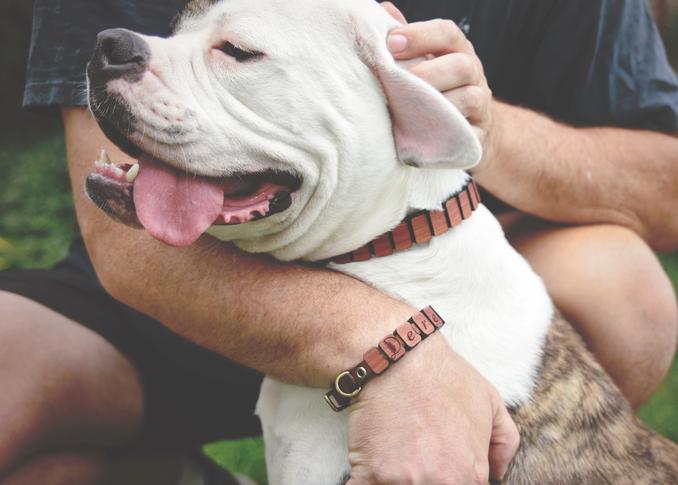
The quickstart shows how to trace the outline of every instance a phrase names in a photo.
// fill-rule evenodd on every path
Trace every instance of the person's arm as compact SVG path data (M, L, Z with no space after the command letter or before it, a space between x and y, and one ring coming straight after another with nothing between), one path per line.
M175 332L230 359L287 382L316 387L328 387L337 373L356 364L365 352L416 310L348 276L330 271L280 263L266 257L246 254L207 236L187 248L171 248L153 239L145 231L131 229L112 221L85 196L84 181L93 168L93 157L104 147L116 163L134 162L107 140L86 108L63 109L68 163L79 224L96 272L105 288L118 300L159 320ZM369 483L387 483L379 473L384 468L397 475L419 469L418 484L432 483L431 477L454 476L462 484L487 475L488 461L496 478L502 476L518 446L519 435L496 390L449 347L441 335L434 335L390 371L369 384L351 408L351 458L357 483L367 476ZM437 454L415 454L390 444L394 437L392 423L402 423L405 415L412 425L398 429L399 442L419 442L424 450L437 450Z
M525 109L494 101L492 105L494 124L491 156L486 158L474 173L477 181L502 200L522 211L553 221L569 223L610 223L625 226L635 231L657 251L675 251L678 247L678 220L675 216L675 210L678 205L678 136L656 132L616 128L575 128L558 123L544 115Z
M510 105L494 99L484 74L482 63L463 33L453 22L439 19L409 25L391 32L389 44L397 59L411 59L433 52L439 57L419 63L412 71L442 92L472 123L484 145L484 157L478 167L472 171L477 181L496 196L521 211L552 221L577 224L607 223L625 226L635 231L658 251L672 251L678 249L678 219L674 216L678 203L678 136L661 132L607 127L575 128L559 123L535 111ZM615 47L629 55L641 45L647 49L645 72L634 73L638 99L617 101L644 106L633 112L610 112L605 105L593 107L596 95L605 99L611 95L603 91L587 93L579 102L578 111L595 110L605 119L637 118L634 123L643 123L644 112L676 112L678 92L675 78L667 64L661 43L653 37L654 26L644 3L623 2L606 4L607 11L600 13L597 4L581 2L589 18L604 15L608 18L601 35L609 42L621 42ZM549 26L554 32L549 42L565 42L566 38L561 29L577 26L577 9L565 2L569 17L564 15L564 25ZM607 81L610 67L602 60L599 65L578 67L583 77L588 69ZM596 47L588 45L590 22L584 22L579 47L585 52ZM393 6L387 6L391 13L404 23L405 19ZM406 35L407 43L393 38L398 34ZM643 29L634 29L633 22L642 22ZM616 11L625 6L624 15ZM589 58L579 55L574 60ZM554 69L558 61L548 65Z

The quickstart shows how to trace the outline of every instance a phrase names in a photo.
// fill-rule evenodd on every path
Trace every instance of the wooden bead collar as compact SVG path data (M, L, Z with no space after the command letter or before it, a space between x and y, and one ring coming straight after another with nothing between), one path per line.
M387 256L399 251L408 249L415 244L422 244L430 241L434 236L438 236L457 226L470 217L480 204L480 196L475 181L470 178L458 192L443 203L441 210L425 210L409 215L397 226L393 230L383 234L367 244L357 249L329 259L325 263L332 262L336 264L365 261L375 257Z

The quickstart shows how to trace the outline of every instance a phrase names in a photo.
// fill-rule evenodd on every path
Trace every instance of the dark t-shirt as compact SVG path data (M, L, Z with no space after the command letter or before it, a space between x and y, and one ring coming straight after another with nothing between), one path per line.
M646 0L395 0L410 21L443 18L453 19L466 31L484 65L490 87L498 98L546 113L555 118L577 125L612 125L678 132L678 81L667 60ZM57 107L61 105L85 105L85 65L91 54L97 33L106 28L123 27L144 33L163 36L169 34L169 23L184 2L180 0L133 1L125 0L36 0L32 39L24 101L26 107Z

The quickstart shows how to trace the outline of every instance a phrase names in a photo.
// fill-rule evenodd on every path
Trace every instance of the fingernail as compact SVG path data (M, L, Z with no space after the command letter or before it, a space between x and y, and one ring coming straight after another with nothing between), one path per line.
M392 53L396 53L401 52L405 50L407 46L407 39L404 35L398 34L393 34L388 37L387 41L387 45L389 49Z

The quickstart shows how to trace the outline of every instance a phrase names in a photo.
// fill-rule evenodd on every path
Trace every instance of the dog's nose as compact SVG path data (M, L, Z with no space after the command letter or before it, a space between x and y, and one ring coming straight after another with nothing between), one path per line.
M107 80L124 77L138 76L144 72L150 60L150 50L148 44L138 35L126 29L108 29L99 33L94 53L88 69L90 76L101 76Z

